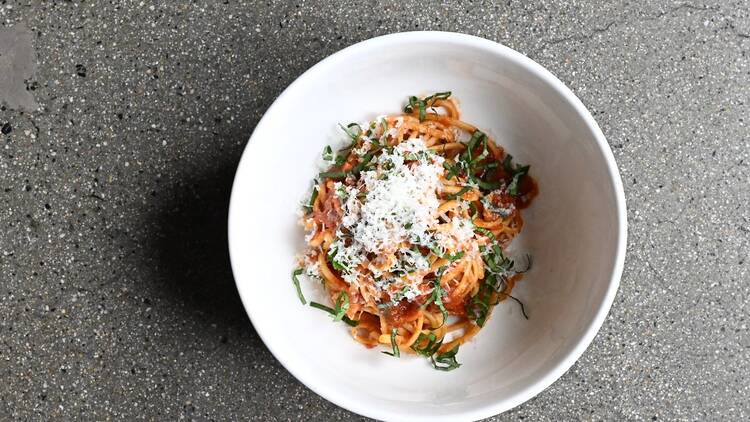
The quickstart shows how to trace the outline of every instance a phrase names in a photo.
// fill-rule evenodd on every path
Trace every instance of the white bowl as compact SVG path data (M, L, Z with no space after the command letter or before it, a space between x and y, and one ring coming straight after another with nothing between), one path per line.
M475 420L501 413L533 397L557 379L579 358L599 329L613 301L622 271L626 238L625 202L620 177L608 144L589 112L565 85L538 64L515 51L491 41L460 34L436 32L417 32L388 35L362 42L334 54L308 70L283 92L258 124L243 155L234 183L229 214L229 245L233 270L239 293L255 329L275 357L301 382L331 402L357 413L382 420L435 421ZM535 265L513 292L525 302L529 320L524 319L517 304L507 300L499 305L481 332L457 354L462 366L451 372L434 371L424 358L405 356L398 360L353 342L344 323L333 323L326 313L300 304L290 279L295 255L304 249L303 234L296 212L316 174L319 154L337 136L337 124L368 119L380 114L399 112L408 95L423 95L449 89L460 102L463 119L488 132L521 163L529 163L541 192L524 216L525 225L513 248L532 253ZM304 286L307 295L314 295L312 284Z

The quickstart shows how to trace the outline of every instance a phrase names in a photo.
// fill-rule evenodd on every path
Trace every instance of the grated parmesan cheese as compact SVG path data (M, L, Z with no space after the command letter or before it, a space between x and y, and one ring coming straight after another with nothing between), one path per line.
M424 244L434 238L430 231L437 223L437 209L440 202L437 195L440 184L440 177L444 171L442 166L444 159L429 150L422 139L417 138L400 143L389 152L385 151L377 157L378 165L375 170L362 171L358 188L337 183L334 187L342 200L342 215L341 226L351 235L345 238L340 227L330 249L336 251L335 261L343 267L342 276L348 283L357 284L357 266L367 262L367 254L382 256L399 252L404 263L396 261L367 266L377 278L385 271L399 269L403 271L429 268L429 262L420 254L400 247L406 240L414 244ZM361 190L367 194L361 195Z
M435 224L439 201L436 194L440 182L439 178L443 171L443 157L432 155L411 165L405 165L405 155L429 151L422 140L418 138L403 142L394 148L392 153L383 153L379 158L381 164L390 163L390 168L385 174L386 178L382 179L378 171L363 172L362 177L367 193L356 224L348 227L352 231L355 241L360 244L365 251L375 253L385 251L394 251L403 241L408 240L417 243L427 237L428 230Z

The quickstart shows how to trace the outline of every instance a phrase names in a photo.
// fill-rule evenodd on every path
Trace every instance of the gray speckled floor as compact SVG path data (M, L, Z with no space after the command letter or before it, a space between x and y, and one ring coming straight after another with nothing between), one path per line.
M225 215L233 171L252 128L277 94L309 66L340 48L373 36L403 30L439 29L470 33L497 40L530 56L561 78L591 109L611 144L625 183L630 231L624 277L611 314L583 358L549 390L496 420L629 419L738 420L750 418L750 210L750 6L743 0L711 3L562 1L486 3L364 2L342 7L324 2L209 2L204 6L181 1L0 1L0 72L29 72L28 62L14 69L9 63L33 59L26 46L12 52L3 46L31 39L38 67L34 74L13 79L25 88L0 92L0 213L0 416L21 420L57 419L350 420L355 417L320 398L300 384L272 358L250 326L234 290L225 243Z

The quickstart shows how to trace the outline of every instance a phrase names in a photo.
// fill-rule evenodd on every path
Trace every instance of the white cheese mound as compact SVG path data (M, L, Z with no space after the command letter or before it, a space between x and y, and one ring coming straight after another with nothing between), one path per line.
M376 253L384 251L393 251L405 240L417 241L426 238L428 231L436 223L436 213L439 203L436 193L440 183L440 177L443 172L443 158L433 154L410 165L405 165L405 155L428 151L423 141L417 138L402 143L395 147L392 154L384 153L379 158L381 164L389 163L392 167L383 175L387 176L383 180L377 171L362 172L362 177L367 193L356 224L348 227L354 235L355 242L360 244L365 251Z
M352 235L345 242L343 231L339 230L330 250L336 250L335 261L344 267L342 275L347 282L357 284L357 266L366 261L368 252L378 255L398 252L405 241L416 243L424 242L431 238L430 230L437 224L437 209L440 203L436 193L440 186L440 177L443 173L443 158L430 152L422 139L417 138L400 143L390 152L384 151L377 159L377 170L362 171L359 188L336 184L337 192L341 191L343 217L340 225ZM430 264L419 253L403 253L408 265L416 269L423 269ZM376 277L378 271L370 267Z

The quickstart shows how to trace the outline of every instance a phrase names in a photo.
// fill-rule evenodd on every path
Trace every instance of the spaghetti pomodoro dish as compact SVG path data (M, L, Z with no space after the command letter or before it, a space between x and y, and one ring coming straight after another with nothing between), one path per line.
M508 257L507 247L523 227L522 210L530 204L538 191L535 181L529 174L529 166L514 164L513 157L475 126L460 120L458 107L449 91L421 98L411 96L402 113L384 116L363 124L352 123L342 128L348 137L348 145L338 151L326 146L322 154L328 169L317 176L310 197L305 200L301 222L306 232L307 248L299 258L299 267L293 273L292 278L301 302L307 304L300 285L300 277L321 281L330 299L329 305L310 301L311 306L330 313L334 320L348 324L353 338L367 347L386 346L384 353L396 357L409 353L425 356L437 370L451 370L460 366L456 358L459 346L475 336L489 319L495 305L507 299L517 302L524 317L526 313L521 302L511 292L531 265L531 256L515 260Z

